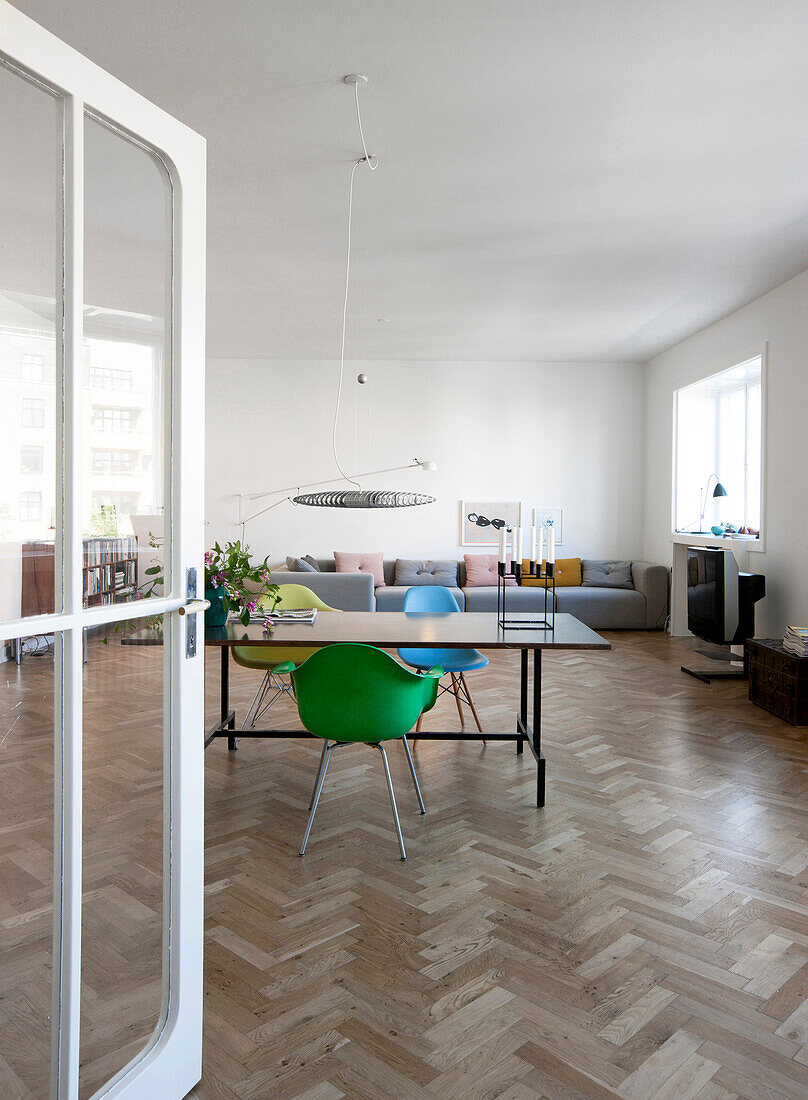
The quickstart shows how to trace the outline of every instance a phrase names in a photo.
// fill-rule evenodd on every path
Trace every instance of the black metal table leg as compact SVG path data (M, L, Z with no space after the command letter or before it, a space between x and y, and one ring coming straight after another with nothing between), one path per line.
M542 652L539 648L534 653L533 694L533 721L532 726L533 748L537 766L537 807L543 807L545 803L545 759L542 753L541 744L541 699L542 687L541 683L542 669Z
M220 723L227 723L228 729L235 729L235 714L229 719L229 650L228 646L221 646L221 653L220 709ZM235 735L228 735L228 750L237 752L237 744Z
M517 721L517 733L521 732L527 727L528 713L528 652L524 647L521 651L520 705L521 730ZM524 746L524 737L520 736L517 740L516 747L516 751L519 755L523 754Z

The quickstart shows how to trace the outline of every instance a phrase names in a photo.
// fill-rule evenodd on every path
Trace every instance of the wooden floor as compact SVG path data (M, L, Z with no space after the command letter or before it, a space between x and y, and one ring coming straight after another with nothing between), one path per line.
M533 758L503 744L420 742L416 753L428 814L420 817L400 746L389 752L410 860L400 863L377 753L358 746L335 756L306 859L296 856L318 755L317 742L243 742L235 755L218 742L206 752L207 893L204 1074L194 1100L318 1100L591 1098L805 1100L808 1087L808 730L794 730L747 703L744 684L702 685L678 672L690 645L656 634L611 634L612 653L548 655L544 663L548 804L536 810ZM156 651L110 648L90 654L88 757L87 943L82 1025L83 1096L144 1044L159 1008L159 744L138 742L137 729L155 728L162 682ZM48 758L52 665L37 657L2 678L3 737L21 708L36 735L22 742L15 724L2 743L0 873L0 1097L45 1096L50 966ZM485 728L512 728L518 684L518 655L493 654L490 668L471 680ZM256 685L257 674L236 669L232 696L242 709ZM457 726L454 703L445 697L425 727ZM210 714L216 713L217 666L208 673ZM121 726L104 716L123 707Z
M399 862L380 765L372 750L356 747L337 753L306 858L296 856L317 759L315 743L243 742L235 755L218 742L207 751L207 955L204 1077L195 1100L438 1098L444 1100L610 1097L714 1100L808 1098L808 731L796 731L748 704L743 683L702 685L678 671L690 646L658 634L614 634L612 653L552 655L545 660L545 741L548 760L548 807L535 809L533 759L503 745L420 742L417 752L428 815L420 818L401 752L390 752L410 860ZM512 728L519 658L505 653L472 680L485 728ZM457 722L453 701L444 699L426 726ZM239 672L240 698L256 676Z

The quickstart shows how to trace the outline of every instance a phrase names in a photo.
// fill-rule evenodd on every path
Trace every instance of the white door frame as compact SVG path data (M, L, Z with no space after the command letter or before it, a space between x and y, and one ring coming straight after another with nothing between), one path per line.
M167 629L164 647L169 694L166 701L165 868L163 1003L159 1024L143 1051L95 1095L104 1097L171 1100L186 1095L201 1076L203 885L203 646L191 660L184 655L188 617L176 614L186 603L185 570L195 566L203 588L204 443L205 141L19 12L5 0L0 0L0 56L64 97L64 252L65 288L62 348L57 330L57 364L63 363L62 432L65 497L57 506L55 566L57 577L57 613L0 623L0 641L36 633L55 633L55 805L52 1099L75 1100L78 1092L82 877L82 645L84 628L163 613ZM81 352L83 336L84 149L85 110L93 113L148 147L164 162L173 190L172 272L171 491L165 510L171 521L171 588L163 598L87 609L82 606L81 461Z

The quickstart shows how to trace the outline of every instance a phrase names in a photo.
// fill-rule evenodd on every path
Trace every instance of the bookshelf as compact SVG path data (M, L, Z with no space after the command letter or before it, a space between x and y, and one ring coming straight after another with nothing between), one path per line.
M83 559L82 580L83 602L85 607L101 606L133 597L137 581L137 541L135 537L92 537L83 539ZM23 616L54 613L54 542L37 541L22 544L22 577L21 610Z

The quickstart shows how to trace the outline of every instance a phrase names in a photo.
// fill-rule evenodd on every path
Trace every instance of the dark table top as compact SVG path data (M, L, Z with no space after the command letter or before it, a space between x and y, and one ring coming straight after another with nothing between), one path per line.
M569 614L556 613L554 629L500 629L495 613L321 612L313 624L277 623L271 640L265 636L262 623L252 623L245 628L238 621L205 630L205 646L217 647L280 645L284 647L311 647L350 642L370 644L383 648L410 647L436 648L609 650L611 646L606 640ZM145 630L125 637L124 644L160 644L160 633ZM536 619L536 614L509 614L509 619Z

